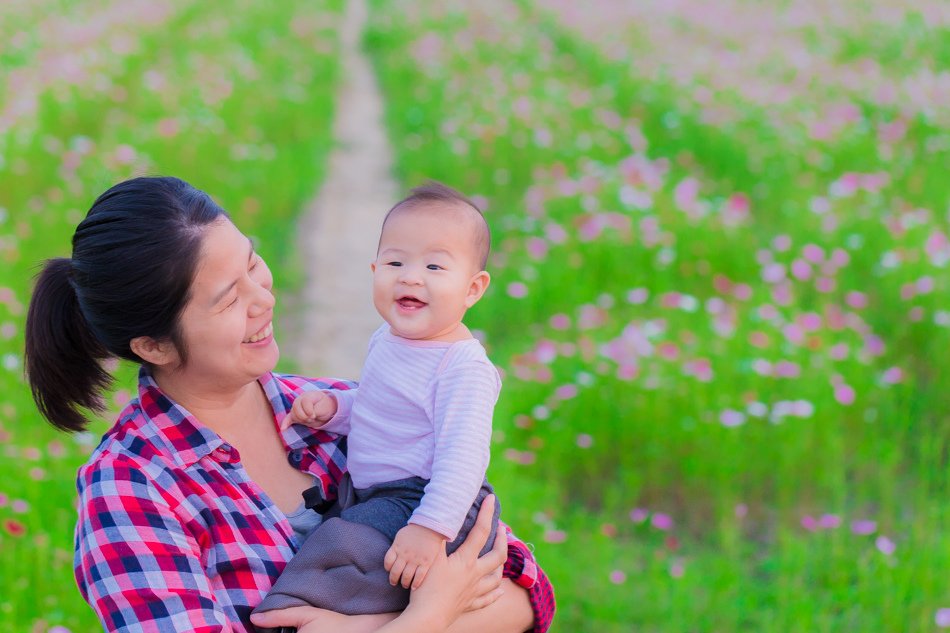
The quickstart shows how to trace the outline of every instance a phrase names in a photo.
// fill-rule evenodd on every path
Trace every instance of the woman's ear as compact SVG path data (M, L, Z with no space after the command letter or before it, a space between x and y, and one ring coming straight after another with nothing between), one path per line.
M131 351L144 361L155 366L166 366L179 362L180 358L174 344L169 340L158 341L148 336L142 336L131 339L130 344Z
M490 283L490 274L486 271L482 270L477 273L471 278L467 294L465 300L465 304L466 308L470 308L482 298Z

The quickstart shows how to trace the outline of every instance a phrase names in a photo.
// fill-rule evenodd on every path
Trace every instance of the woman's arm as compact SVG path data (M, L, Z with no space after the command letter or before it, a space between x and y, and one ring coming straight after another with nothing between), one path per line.
M199 547L184 528L181 522L142 473L138 464L119 456L110 456L80 470L80 501L77 534L76 579L83 596L96 612L105 630L139 631L158 630L171 632L216 631L231 631L228 616L219 604L197 554Z

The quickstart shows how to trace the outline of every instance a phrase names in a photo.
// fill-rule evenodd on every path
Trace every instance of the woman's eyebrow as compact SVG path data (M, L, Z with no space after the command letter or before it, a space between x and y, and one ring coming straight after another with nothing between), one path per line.
M214 306L218 304L231 290L237 284L238 280L236 279L221 291L215 295L210 305ZM254 248L253 243L248 237L248 243L249 251L248 262L254 257Z

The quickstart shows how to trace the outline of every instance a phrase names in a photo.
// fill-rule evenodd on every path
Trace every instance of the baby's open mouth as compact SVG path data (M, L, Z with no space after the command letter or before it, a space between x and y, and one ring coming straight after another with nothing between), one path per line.
M404 296L397 299L397 304L404 308L409 309L415 309L423 307L428 304L414 297L410 296Z

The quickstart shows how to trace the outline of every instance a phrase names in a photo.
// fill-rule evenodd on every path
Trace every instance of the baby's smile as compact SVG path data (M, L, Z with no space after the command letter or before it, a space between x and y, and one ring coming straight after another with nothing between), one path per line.
M407 295L399 298L396 302L402 308L408 310L415 310L426 306L428 304L413 296Z

